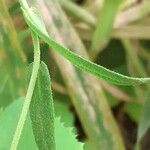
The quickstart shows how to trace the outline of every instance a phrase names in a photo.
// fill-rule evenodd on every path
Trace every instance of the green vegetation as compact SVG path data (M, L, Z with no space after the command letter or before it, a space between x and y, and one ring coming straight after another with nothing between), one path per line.
M0 129L2 142L0 142L0 150L16 150L18 149L45 150L117 150L134 149L145 150L145 146L149 138L150 114L150 92L149 61L150 56L149 52L150 48L149 43L149 9L150 3L146 0L140 1L127 1L117 0L113 1L105 0L83 0L79 2L68 0L28 0L30 1L23 0L8 2L4 0L0 0L0 83ZM32 59L32 52L35 54Z

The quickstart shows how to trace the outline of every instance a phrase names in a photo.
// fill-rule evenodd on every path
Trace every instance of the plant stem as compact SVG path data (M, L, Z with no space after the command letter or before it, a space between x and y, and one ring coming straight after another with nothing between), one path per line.
M27 92L23 106L17 126L13 139L11 145L10 150L16 150L18 145L19 141L26 119L29 108L33 93L37 77L40 64L40 51L39 40L36 34L32 32L32 37L34 48L34 60L32 73L29 84L27 91Z

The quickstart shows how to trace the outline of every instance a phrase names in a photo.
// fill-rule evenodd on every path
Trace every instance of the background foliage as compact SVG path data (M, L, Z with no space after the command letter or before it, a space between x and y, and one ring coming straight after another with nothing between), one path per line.
M55 135L56 150L69 149L76 150L83 149L84 142L84 149L96 150L101 149L107 150L108 149L120 150L125 149L131 150L135 148L144 150L148 150L150 136L149 132L150 118L149 84L145 84L136 86L125 86L113 85L103 80L94 77L88 73L79 70L69 62L57 53L42 40L40 40L41 55L41 59L48 67L51 77L51 84L53 93L55 116ZM149 0L133 0L127 1L117 0L113 1L107 0L37 0L29 0L28 5L38 9L37 14L40 14L50 37L60 44L85 58L89 59L96 63L109 69L125 75L136 77L148 77L150 73L150 46L149 42L150 36L150 9L149 11L150 4ZM14 0L10 1L6 0L0 0L0 123L0 139L4 139L0 143L0 149L9 149L17 124L21 110L23 101L26 94L28 83L28 64L33 62L33 46L31 38L31 33L25 21L18 1ZM31 125L32 119L28 114L17 149L38 149L34 137L34 126ZM43 83L48 80L42 75L38 81L44 84L36 85L36 93L39 93L38 88L45 89L51 87L49 82ZM40 106L44 100L38 101ZM37 107L33 108L38 112ZM45 115L44 108L42 113ZM45 100L45 106L48 106ZM44 89L42 93L46 92Z

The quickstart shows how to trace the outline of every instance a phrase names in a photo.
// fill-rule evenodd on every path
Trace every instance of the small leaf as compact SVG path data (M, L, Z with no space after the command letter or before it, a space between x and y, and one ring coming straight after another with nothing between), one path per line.
M141 139L148 130L150 126L150 92L149 92L144 105L142 114L141 115L139 124L138 133L138 141L142 140Z
M78 142L76 138L74 133L73 132L73 128L69 127L66 127L61 123L59 118L55 118L55 130L56 128L55 133L56 145L56 149L59 150L83 150L83 143Z
M32 122L33 131L35 138L37 144L39 148L39 150L55 150L54 128L54 109L52 95L51 89L50 84L51 86L50 80L49 73L46 65L42 62L40 66L37 79L30 106L30 115Z
M23 104L23 98L20 98L16 100L4 110L5 111L0 112L0 140L1 138L0 145L0 150L6 150L10 149L11 142L17 125L17 123L19 119L19 115L21 112ZM27 149L36 150L38 149L35 142L34 136L32 131L31 120L29 118L29 114L25 123L25 124L24 128L22 132L18 147L18 150L25 150Z
M59 101L55 100L54 102L55 114L56 117L60 117L62 122L64 122L64 124L66 127L73 126L75 119L73 114L70 110L69 112L69 107L68 103L63 103Z
M86 140L84 146L84 150L96 150L94 144L93 146L93 142L92 144L89 140Z
M20 2L22 6L25 18L30 28L40 37L55 50L63 56L80 69L86 71L95 75L109 82L120 85L136 85L144 83L150 83L150 78L135 78L126 76L115 72L105 68L90 61L86 59L85 59L78 55L72 52L68 49L62 46L48 36L47 31L45 34L45 30L46 30L44 25L40 26L36 23L41 21L41 24L43 24L41 19L40 16L39 17L37 13L36 15L34 10L33 12L32 9L26 6L25 8L24 3L26 1L23 1L21 0Z

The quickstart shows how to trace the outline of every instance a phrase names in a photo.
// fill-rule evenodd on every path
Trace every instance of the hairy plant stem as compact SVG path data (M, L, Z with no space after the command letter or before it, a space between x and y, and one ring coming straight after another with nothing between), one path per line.
M40 51L39 40L36 34L32 32L32 37L34 48L34 60L32 73L29 84L27 91L27 92L23 106L17 126L13 139L11 145L10 150L16 150L18 145L19 141L26 119L29 108L33 93L37 77L40 64Z

